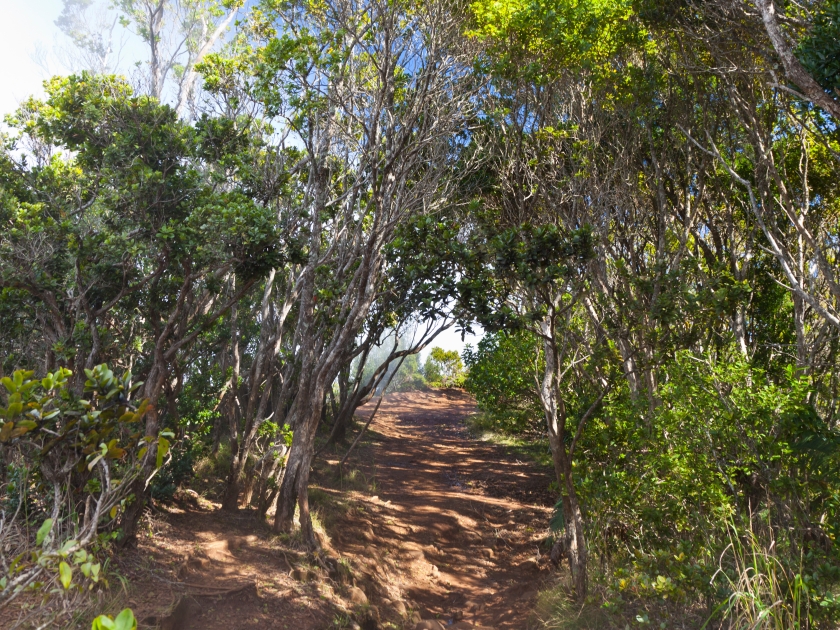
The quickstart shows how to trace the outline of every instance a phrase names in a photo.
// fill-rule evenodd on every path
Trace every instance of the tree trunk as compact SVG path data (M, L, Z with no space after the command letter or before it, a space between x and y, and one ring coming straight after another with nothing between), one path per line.
M577 600L582 601L587 594L588 582L587 570L588 554L584 531L582 514L574 486L572 475L571 464L564 451L561 458L561 463L565 485L565 493L563 497L564 518L566 530L566 551L569 562L573 589Z
M540 397L546 418L549 442L556 477L561 493L564 516L565 533L562 544L570 566L573 590L577 601L585 599L588 584L587 575L587 565L588 555L584 532L582 515L574 486L570 456L566 448L566 411L564 402L558 390L557 376L559 365L559 359L555 345L546 339L545 344L545 370L540 391ZM550 335L554 331L546 323L543 328L543 334Z
M308 498L308 485L311 466L314 455L314 443L321 416L326 382L331 382L326 373L312 374L301 382L297 400L299 404L293 440L279 494L274 526L275 531L289 533L292 529L296 502L299 509L299 519L302 537L307 547L312 550L320 548L312 527Z
M808 351L808 345L807 334L805 324L805 315L806 305L804 300L798 294L792 294L794 309L794 325L796 337L797 357L797 367L803 373L807 373L810 361L810 355Z
M318 548L319 544L314 535L308 503L308 487L311 464L314 454L314 439L320 416L319 404L309 406L308 412L300 421L293 441L279 493L274 526L275 531L288 533L292 531L296 503L299 509L299 519L302 537L307 547L313 550ZM320 396L314 400L321 400Z
M129 497L133 497L126 507L121 520L122 537L119 542L120 547L126 546L134 542L139 521L143 511L146 506L147 496L146 480L150 477L153 471L156 453L156 448L151 446L141 469L140 476L133 482ZM156 436L158 431L158 416L155 404L150 402L145 419L145 432L147 436Z

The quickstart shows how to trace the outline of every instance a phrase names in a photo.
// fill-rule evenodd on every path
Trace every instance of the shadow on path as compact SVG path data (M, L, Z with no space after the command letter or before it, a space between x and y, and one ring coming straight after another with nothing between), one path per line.
M400 586L407 599L421 609L424 618L436 617L445 622L460 619L497 628L525 628L542 580L550 574L540 543L545 538L552 502L548 487L552 474L530 462L522 462L503 448L471 438L462 421L476 411L471 397L458 390L388 394L370 428L379 436L374 445L359 453L358 462L374 471L378 490L367 511L370 517L349 525L343 536L340 532L335 542L358 553L371 553L371 545L381 553L390 554L399 566ZM373 530L373 546L353 528L366 527L368 522ZM359 415L366 418L375 405L375 401L360 409Z

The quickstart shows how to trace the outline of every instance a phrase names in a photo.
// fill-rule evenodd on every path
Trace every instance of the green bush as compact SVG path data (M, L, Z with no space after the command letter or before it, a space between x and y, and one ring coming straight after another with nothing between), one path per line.
M744 360L738 352L702 355L685 351L664 362L655 375L659 383L652 406L648 396L634 396L621 376L583 432L578 449L586 455L574 461L575 482L584 511L590 550L598 560L593 577L605 607L594 617L611 619L606 627L637 623L637 610L644 610L645 623L669 623L676 609L698 627L714 612L714 624L757 617L764 606L780 601L768 619L810 619L813 628L834 628L840 619L840 556L836 544L840 530L840 433L814 409L810 382L793 367L766 371ZM469 370L465 386L476 398L483 413L472 420L472 428L510 434L543 429L536 378L540 373L539 342L531 334L488 334L475 349L467 348L463 355ZM551 599L565 595L545 594L547 608ZM739 604L730 606L732 596L740 597Z
M527 430L542 427L543 415L536 388L536 378L542 369L542 357L538 338L528 331L522 331L515 333L502 333L488 334L480 340L476 348L466 347L462 355L468 371L463 386L475 397L479 407L484 412L485 420L495 422L495 430L505 433L517 434Z
M586 432L581 446L588 456L575 467L576 482L587 516L590 547L610 568L601 578L612 599L726 603L738 584L744 598L761 587L759 575L745 581L744 572L752 560L776 572L764 578L789 581L760 592L765 600L781 593L789 598L777 604L779 619L798 606L809 609L813 627L832 627L840 618L835 596L840 583L840 555L833 543L840 534L840 436L809 404L810 385L792 366L776 380L734 355L714 359L684 352L665 365L660 375L659 403L652 412L646 400L632 398L626 386L612 392ZM743 619L756 612L741 605L718 610ZM793 587L798 575L807 588Z
M455 350L447 351L435 346L430 352L424 365L423 372L426 382L433 387L461 387L465 381L464 366L461 358Z
M55 594L92 588L103 580L95 553L113 536L121 514L132 498L133 482L141 477L147 457L153 457L153 467L159 468L168 452L170 433L147 437L142 422L148 401L131 401L131 395L142 383L133 383L130 371L118 377L104 364L89 370L85 370L84 395L78 396L71 387L71 371L62 368L37 380L32 372L20 370L0 381L7 392L6 407L0 406L0 444L9 467L6 496L0 507L4 527L0 531L0 601L7 603L27 588ZM57 583L53 591L46 587L49 582Z

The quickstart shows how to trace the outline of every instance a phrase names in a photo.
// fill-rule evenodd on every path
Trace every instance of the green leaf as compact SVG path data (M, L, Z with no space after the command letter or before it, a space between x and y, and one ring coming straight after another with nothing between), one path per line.
M20 428L24 428L28 431L34 430L38 426L37 423L31 420L21 420L16 423L16 426Z
M168 440L163 437L159 437L158 441L156 463L156 468L161 468L163 461L163 459L168 452L170 444Z
M41 546L45 540L52 528L53 523L53 519L49 518L50 519L46 519L39 529L36 535L36 545Z
M65 590L69 589L72 582L72 569L66 562L62 561L59 565L60 580Z
M92 630L115 630L116 626L114 621L109 617L105 615L101 615L94 619L92 625Z
M131 609L127 608L122 610L115 620L115 630L136 630L137 626L137 622Z
M5 422L0 430L0 441L6 441L10 438L15 426L15 422Z

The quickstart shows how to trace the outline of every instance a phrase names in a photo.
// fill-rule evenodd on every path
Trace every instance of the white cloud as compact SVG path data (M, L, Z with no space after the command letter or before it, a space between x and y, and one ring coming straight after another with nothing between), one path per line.
M39 52L49 57L56 43L63 37L54 23L62 8L62 0L2 0L7 7L0 22L0 59L3 59L0 75L0 113L4 115L13 112L21 101L32 95L43 95L42 83L53 72L59 73L59 67L44 69L32 58L38 56Z

